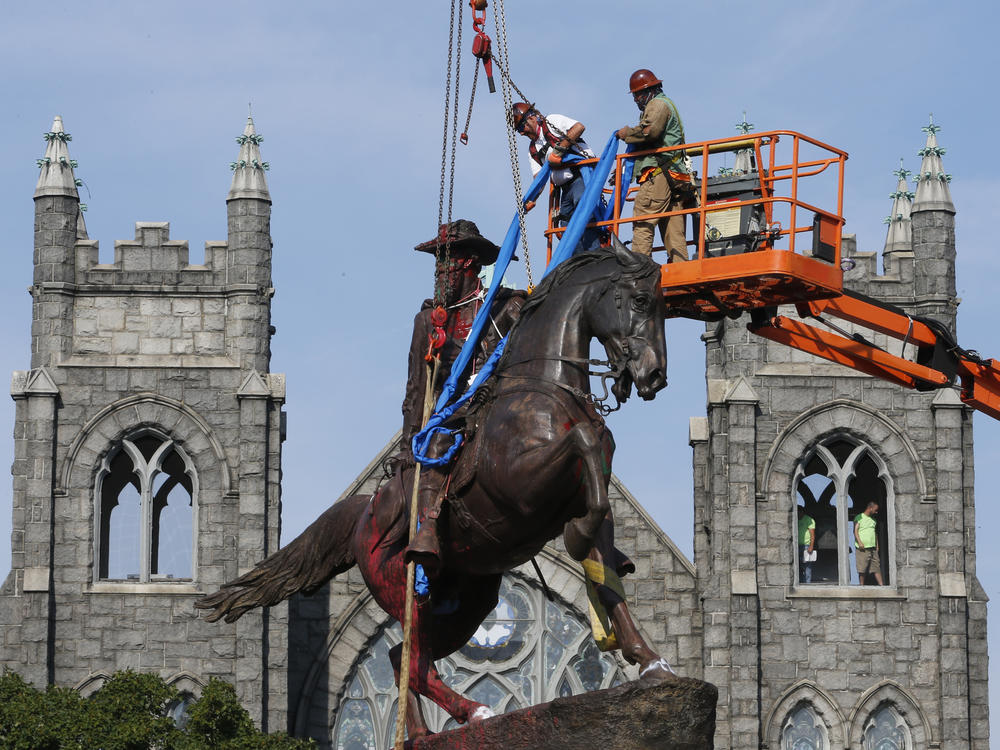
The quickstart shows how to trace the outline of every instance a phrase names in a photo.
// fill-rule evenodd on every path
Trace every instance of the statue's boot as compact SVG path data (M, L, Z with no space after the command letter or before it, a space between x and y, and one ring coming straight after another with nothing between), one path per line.
M636 569L633 561L622 551L616 547L613 547L613 567L616 573L619 577L623 577L628 574L634 573Z
M422 565L427 576L432 579L438 576L442 567L438 522L444 502L444 493L442 489L446 477L440 473L431 469L420 478L420 487L418 493L418 516L420 523L419 529L406 549L404 558L407 563L414 562Z

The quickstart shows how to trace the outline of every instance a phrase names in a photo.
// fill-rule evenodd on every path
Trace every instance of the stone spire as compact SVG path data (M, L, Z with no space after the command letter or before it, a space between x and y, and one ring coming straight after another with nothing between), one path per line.
M888 229L883 253L912 252L911 204L915 194L908 190L908 184L907 179L911 172L903 167L903 160L900 158L900 167L892 173L898 177L897 190L889 195L893 200L890 215L885 219Z
M946 151L938 146L936 134L941 128L933 122L932 114L929 125L921 129L927 134L926 146L918 152L922 159L921 167L915 178L917 182L916 196L912 206L912 211L944 211L954 214L955 210L950 194L949 185L951 176L944 172L941 157Z
M936 319L954 333L956 324L957 301L955 267L956 254L955 233L955 210L949 191L950 175L944 174L941 157L944 152L937 144L936 134L940 128L932 120L923 130L927 135L926 146L918 152L922 157L915 198L911 208L913 268L913 288L916 312Z
M47 143L45 155L36 162L41 169L34 195L35 199L42 196L65 196L79 199L74 172L76 162L70 159L67 144L73 137L65 132L61 116L55 116L51 130L43 135Z
M227 200L246 198L258 199L270 202L270 197L264 173L269 169L269 164L261 159L259 147L262 137L256 133L252 117L248 116L246 126L242 135L236 139L240 146L239 158L230 165L234 174Z

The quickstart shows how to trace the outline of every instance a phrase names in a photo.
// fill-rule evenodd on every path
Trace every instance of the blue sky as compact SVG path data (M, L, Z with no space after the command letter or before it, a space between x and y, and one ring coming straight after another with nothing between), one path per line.
M90 237L100 241L102 260L111 261L115 239L132 239L134 221L170 221L172 238L190 241L192 261L200 259L204 242L226 238L225 199L249 101L269 161L275 286L272 371L288 374L288 439L284 448L284 541L289 540L333 500L398 428L410 323L433 281L429 258L410 249L434 234L437 219L448 15L447 3L254 2L76 2L6 3L0 34L0 102L0 222L6 270L0 277L0 371L29 368L32 196L45 133L58 113L70 132ZM991 3L867 2L712 2L665 6L651 15L649 2L575 2L548 19L536 3L509 0L507 25L513 78L543 111L564 113L585 122L592 145L638 116L627 92L628 74L638 66L656 70L683 114L689 141L730 136L744 111L759 130L794 129L849 151L844 216L862 251L881 250L899 159L915 171L930 111L938 124L957 217L960 343L1000 357L993 302L1000 265L991 219L1000 201L995 132L999 112L994 92L980 81L1000 64L994 36L999 13ZM652 403L631 402L610 420L618 443L615 470L682 550L692 549L691 462L687 441L688 417L704 415L703 351L698 323L674 320L667 325L671 386ZM501 100L480 84L467 147L459 146L453 216L475 219L483 233L499 241L511 216L513 198ZM989 533L1000 524L993 489L1000 480L1000 424L976 415L979 578L993 599L1000 593L1000 548ZM0 576L9 568L10 487L0 486ZM466 17L461 105L464 118L472 69L470 25ZM539 211L529 223L532 259L542 265ZM0 399L0 423L11 436L14 404ZM0 466L12 460L12 439L0 440ZM1000 625L992 616L991 644L996 664ZM1000 696L1000 673L990 694ZM523 145L520 169L529 172Z

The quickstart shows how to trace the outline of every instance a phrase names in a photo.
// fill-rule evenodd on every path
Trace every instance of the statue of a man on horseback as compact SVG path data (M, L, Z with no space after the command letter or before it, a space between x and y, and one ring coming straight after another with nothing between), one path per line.
M437 400L443 382L466 341L474 319L483 303L484 290L480 276L481 269L496 262L500 247L481 235L473 221L461 219L441 226L437 236L416 246L415 250L432 254L435 258L435 299L426 299L414 319L412 338L408 358L408 376L402 409L403 418L400 471L413 466L412 439L423 427L428 375L433 381L429 391L432 402ZM433 467L425 467L420 478L418 496L420 529L408 546L407 557L422 565L428 576L436 577L441 565L438 522L445 499L444 488L448 473ZM468 381L482 365L498 342L511 328L527 295L522 291L501 289L490 309L491 326L486 329L473 358L460 380Z
M553 269L526 300L515 295L495 313L508 312L509 337L489 385L449 420L449 427L464 434L462 449L449 471L436 470L418 508L424 525L434 529L429 556L409 538L408 508L415 471L409 461L373 496L347 497L324 512L304 533L243 576L195 604L213 611L207 619L233 621L253 607L271 605L297 592L312 593L337 574L357 565L377 603L396 620L412 617L412 646L408 666L407 726L411 738L427 733L416 694L432 699L460 723L489 716L488 708L455 693L439 676L433 662L461 648L495 606L503 573L534 558L548 541L562 534L569 555L583 564L591 601L605 630L595 634L602 649L616 648L645 675L671 677L670 667L647 645L630 615L618 577L629 571L629 560L615 550L608 490L614 442L590 390L592 338L604 346L614 395L623 402L634 388L643 399L652 399L666 384L664 313L658 264L613 242L613 247L575 255ZM468 221L465 250L458 241L438 261L438 279L445 278L444 315L430 306L416 317L411 355L411 374L404 406L404 451L415 428L413 394L420 390L412 364L422 365L426 383L426 354L432 354L431 337L441 342L441 360L455 359L446 342L459 342L468 329L462 303L474 297L473 270L490 256L489 245ZM429 591L407 605L407 557L439 563ZM403 644L389 651L398 682Z

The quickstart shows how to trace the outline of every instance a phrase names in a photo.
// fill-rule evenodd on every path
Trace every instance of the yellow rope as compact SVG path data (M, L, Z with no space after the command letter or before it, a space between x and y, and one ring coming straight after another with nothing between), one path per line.
M610 619L609 614L599 597L597 587L605 586L613 591L624 600L625 594L621 581L617 574L602 563L590 559L586 559L581 562L585 575L592 633L595 641L601 651L611 651L619 647Z

